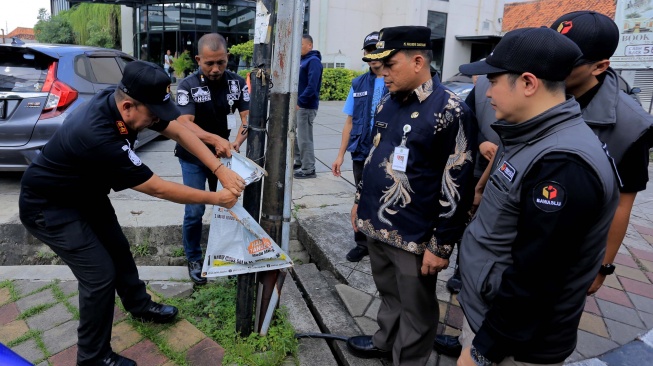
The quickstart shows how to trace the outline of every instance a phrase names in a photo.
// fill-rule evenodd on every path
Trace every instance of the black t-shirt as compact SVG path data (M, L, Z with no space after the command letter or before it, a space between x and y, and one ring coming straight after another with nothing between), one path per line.
M153 173L139 158L133 150L137 134L122 121L114 99L113 88L101 92L71 113L25 172L22 179L21 211L33 209L43 211L46 221L51 225L68 222L79 217L78 209L91 209L94 204L106 198L111 189L118 191L140 185L152 177ZM157 131L163 131L170 122L161 121L151 127Z
M250 98L248 87L244 79L237 74L226 70L221 79L215 82L210 81L199 72L194 73L181 81L177 88L177 103L182 115L193 115L195 123L205 131L218 135L229 140L230 131L227 125L227 114L248 111ZM175 155L185 160L201 165L200 161L178 144L175 148ZM214 147L207 145L214 152Z

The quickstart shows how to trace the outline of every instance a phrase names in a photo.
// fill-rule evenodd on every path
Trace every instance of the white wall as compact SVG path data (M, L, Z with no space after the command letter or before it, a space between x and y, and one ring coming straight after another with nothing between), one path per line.
M443 68L443 80L458 72L458 66L470 61L471 43L456 40L455 36L499 35L501 25L497 19L502 17L505 0L373 0L310 0L310 27L309 32L314 39L314 48L320 51L325 61L330 61L336 58L348 60L346 67L357 70L365 69L366 65L362 60L362 41L366 35L373 31L386 27L405 25L426 25L429 11L448 13ZM483 29L485 21L487 29Z

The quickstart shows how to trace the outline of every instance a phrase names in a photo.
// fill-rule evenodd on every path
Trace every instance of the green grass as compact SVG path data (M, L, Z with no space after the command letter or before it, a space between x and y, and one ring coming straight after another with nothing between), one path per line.
M172 257L183 257L185 256L185 252L183 247L178 247L173 250L171 254Z
M41 304L28 309L24 312L21 313L18 317L18 319L22 319L23 320L41 313L46 310L52 308L58 303L54 302L56 303Z
M133 248L133 252L135 256L139 256L143 257L149 255L150 245L149 247L149 242L145 241L143 243L135 245Z
M178 306L181 315L198 328L202 332L222 346L226 350L223 364L229 365L233 364L253 366L258 365L264 366L281 365L288 355L297 356L298 343L294 336L294 329L288 320L285 309L277 310L270 327L267 336L263 337L256 333L252 333L248 338L241 338L236 332L236 289L235 280L216 284L211 283L196 290L191 297L184 299L168 299L168 303Z
M12 302L17 301L20 297L12 281L8 280L5 280L0 282L0 288L8 288L10 294L10 298Z

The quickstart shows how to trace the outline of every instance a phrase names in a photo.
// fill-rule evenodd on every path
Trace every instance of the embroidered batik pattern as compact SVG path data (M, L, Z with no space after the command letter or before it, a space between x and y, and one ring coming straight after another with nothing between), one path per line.
M384 213L394 215L399 211L390 207L405 208L411 201L410 193L415 193L412 189L405 173L400 171L396 171L392 169L392 162L394 153L392 153L389 159L384 159L380 166L386 171L386 177L392 178L393 184L384 191L379 201L382 203L377 213L379 221L387 225L392 226L392 222L385 217Z
M405 242L397 230L389 230L383 229L376 231L370 220L366 220L358 219L357 222L358 227L365 235L369 237L391 245L398 248L418 255L423 253L426 248L427 243Z

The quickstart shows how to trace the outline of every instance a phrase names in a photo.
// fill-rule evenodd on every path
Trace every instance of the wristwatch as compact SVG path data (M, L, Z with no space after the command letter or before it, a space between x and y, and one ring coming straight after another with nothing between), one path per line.
M610 275L614 273L616 267L612 264L605 264L600 267L599 273L603 275Z
M474 361L477 366L492 366L493 362L488 359L480 353L478 352L476 348L472 345L470 349L470 352L472 360Z

